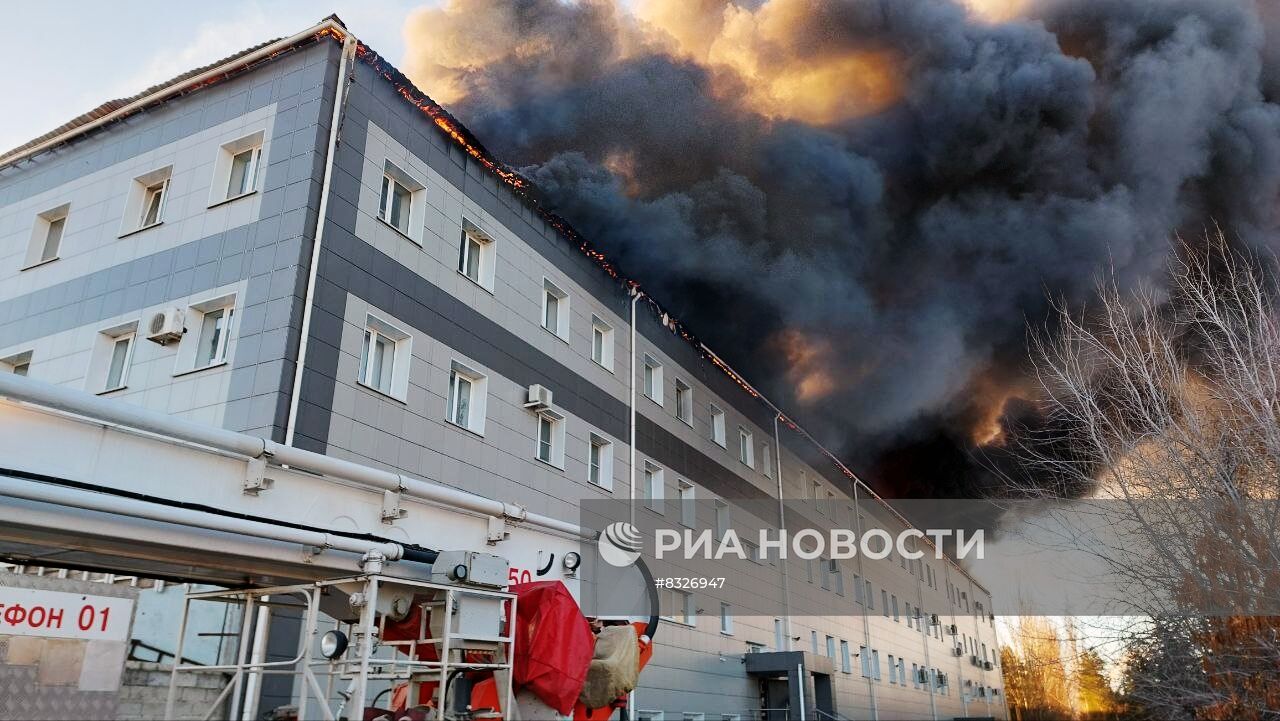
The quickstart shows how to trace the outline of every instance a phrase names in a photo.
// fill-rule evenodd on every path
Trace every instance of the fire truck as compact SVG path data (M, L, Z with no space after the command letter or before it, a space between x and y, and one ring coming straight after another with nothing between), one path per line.
M588 620L577 607L585 578L583 544L595 542L596 533L569 522L529 512L519 505L442 485L11 374L0 377L0 558L51 558L68 567L216 585L187 595L176 637L168 716L185 675L217 673L228 680L206 719L223 710L232 719L590 719L627 718L627 695L650 656L658 618ZM301 623L297 652L292 658L269 660L262 652L266 626L277 612L288 612ZM231 636L228 656L213 664L184 663L184 644L210 633ZM238 629L200 629L193 608L217 603L236 610ZM259 706L262 685L268 677L291 676L294 702L270 710ZM654 591L642 562L636 587ZM656 597L641 603L656 610Z

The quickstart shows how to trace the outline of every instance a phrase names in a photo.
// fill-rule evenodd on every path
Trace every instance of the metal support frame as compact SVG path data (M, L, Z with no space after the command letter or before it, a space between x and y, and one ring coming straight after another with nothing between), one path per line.
M514 656L514 625L517 597L508 592L382 576L378 557L369 557L367 574L271 588L189 592L184 600L175 655L182 660L193 601L241 604L243 611L235 662L210 665L176 661L172 669L165 715L173 719L179 673L227 673L231 676L203 719L207 721L230 699L227 718L240 719L243 709L256 707L258 701L243 692L248 687L259 693L262 678L269 674L297 676L301 682L295 690L299 718L363 718L371 682L409 683L409 698L416 701L422 681L436 681L435 701L438 709L447 709L451 701L448 678L458 670L493 670L505 713L514 708L511 666ZM493 644L492 662L467 660L459 645L464 639L453 633L449 620L458 603L468 595L496 599L506 604L507 627L500 635L479 640ZM250 658L255 618L273 606L289 606L306 609L297 654L289 660L269 662ZM444 614L438 626L440 635L433 634L424 611L415 639L385 641L386 616L379 613L380 597L398 595L428 597L419 604ZM320 598L334 593L348 596L357 615L354 619L336 624L348 628L351 643L345 655L332 660L312 655L321 631ZM426 644L436 649L436 661L419 660L419 649ZM347 692L336 692L335 681L347 681ZM281 602L290 597L303 603Z

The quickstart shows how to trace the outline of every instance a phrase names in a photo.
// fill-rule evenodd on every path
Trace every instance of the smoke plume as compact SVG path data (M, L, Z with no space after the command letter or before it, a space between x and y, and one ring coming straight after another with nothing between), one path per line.
M441 7L418 10L406 24L408 76L462 119L493 151L534 180L547 202L758 385L891 493L971 493L976 479L970 449L999 441L1002 417L1026 397L1026 327L1045 321L1049 296L1083 305L1104 270L1127 287L1158 282L1175 231L1197 236L1213 221L1252 247L1275 247L1280 193L1280 10L1263 0L970 0L649 0L623 5L597 0L450 0Z

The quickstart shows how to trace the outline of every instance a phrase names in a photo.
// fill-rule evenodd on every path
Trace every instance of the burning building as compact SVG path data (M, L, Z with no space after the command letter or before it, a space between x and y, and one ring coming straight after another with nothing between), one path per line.
M464 125L332 17L294 36L264 44L86 114L0 157L0 357L7 370L229 430L508 501L523 511L575 522L583 499L632 498L657 518L676 511L667 501L789 499L830 505L833 523L850 526L873 514L904 522L814 439L545 202L544 187L502 163ZM827 561L789 584L842 610L827 616L736 615L724 606L703 609L698 591L672 589L663 600L666 624L632 703L637 718L795 718L818 711L853 718L931 718L1005 715L988 592L954 563L896 558L853 565ZM789 344L805 393L824 395L833 383L816 360L829 349L797 335ZM287 704L299 690L286 677L264 679L261 708ZM265 655L290 653L299 640L282 627L263 643ZM17 530L8 528L3 553L19 563L40 561L15 550ZM170 629L146 627L147 642L165 649ZM766 584L782 583L782 568L760 564ZM871 103L895 91L878 85L867 90ZM847 62L876 68L883 58L868 55ZM381 517L394 534L397 513Z

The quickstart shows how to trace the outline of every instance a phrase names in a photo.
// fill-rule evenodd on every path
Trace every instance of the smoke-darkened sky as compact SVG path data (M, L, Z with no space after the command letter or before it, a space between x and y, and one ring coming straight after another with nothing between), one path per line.
M1174 231L1194 237L1215 221L1245 244L1275 247L1280 167L1280 55L1280 9L1267 0L1050 0L1045 2L920 0L642 0L624 5L592 0L452 0L412 14L405 29L407 75L465 122L492 151L536 181L549 207L566 218L718 351L889 492L936 494L973 491L972 442L990 439L1008 402L1027 395L1026 334L1045 320L1049 296L1086 304L1099 273L1112 271L1123 286L1158 284Z

